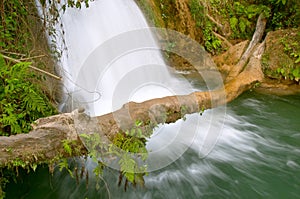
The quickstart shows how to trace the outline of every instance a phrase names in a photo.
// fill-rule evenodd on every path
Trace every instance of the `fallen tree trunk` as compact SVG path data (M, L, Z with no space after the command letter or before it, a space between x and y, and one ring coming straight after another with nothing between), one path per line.
M111 113L93 118L90 118L83 113L76 111L53 116L37 120L32 131L28 134L21 134L8 137L0 137L0 166L4 166L12 164L16 161L21 161L25 163L40 162L51 160L72 155L83 155L87 152L77 133L83 130L87 132L94 132L96 129L110 139L119 132L131 128L136 120L142 121L144 124L153 123L172 123L183 117L185 114L189 114L199 112L203 109L209 109L230 102L242 93L252 87L254 83L262 80L263 76L260 66L260 57L252 56L245 70L234 79L226 84L224 88L215 91L195 92L188 95L176 96L172 96L150 100L140 103L130 102L126 104L120 109ZM74 149L75 153L69 154L64 150L63 143L66 139ZM75 126L75 120L80 121L80 126ZM262 44L256 51L263 49ZM224 98L224 93L227 96ZM185 107L183 112L182 107Z
M196 113L208 109L228 103L253 86L253 84L262 80L263 76L261 69L260 59L264 49L264 42L253 49L250 58L244 70L226 83L224 87L214 91L198 92L194 92L188 95L172 96L154 99L140 103L130 102L126 104L120 109L114 112L104 115L92 118L83 113L81 110L57 115L37 120L33 126L33 130L27 134L21 134L8 137L0 137L0 167L15 165L17 161L19 165L53 161L63 157L77 156L86 154L87 150L78 135L83 132L95 132L100 133L102 137L112 140L117 133L132 128L137 120L142 121L145 128L150 124L171 123L175 122L180 119L186 114ZM68 143L72 149L72 153L68 153L64 148L64 143Z

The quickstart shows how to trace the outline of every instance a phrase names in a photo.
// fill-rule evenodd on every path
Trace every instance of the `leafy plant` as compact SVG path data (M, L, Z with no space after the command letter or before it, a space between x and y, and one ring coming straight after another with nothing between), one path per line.
M204 30L203 31L203 38L205 43L204 44L205 47L207 51L212 53L214 54L220 51L222 46L221 47L222 42L213 34L213 27L211 23L209 22L207 22L207 23Z
M288 66L282 66L280 67L276 70L277 74L278 74L286 79L294 80L298 82L299 82L300 78L300 49L299 44L300 34L298 31L298 34L292 38L288 36L285 37L281 39L281 43L283 46L283 47L285 54L287 54L292 61L293 63Z
M269 29L274 30L284 28L294 28L299 27L300 21L300 2L297 0L269 0L263 1L265 0L259 0L258 3L259 3L266 6L270 8L270 14L268 26Z
M120 158L118 162L120 166L120 174L126 177L125 183L125 191L127 186L127 181L135 185L140 179L140 174L145 175L147 172L147 166L144 164L140 164L147 159L148 155L145 145L145 140L135 136L141 136L140 135L139 131L136 131L134 136L130 136L128 135L134 131L130 130L127 134L121 133L117 134L114 139L112 145L110 145L109 152L115 155ZM119 178L122 180L122 177ZM121 181L118 183L121 184Z
M264 13L267 18L270 14L270 8L264 5L260 4L252 4L248 2L247 3L242 1L235 1L232 6L232 7L228 9L230 27L233 32L232 38L247 38L251 37L254 30L257 18L260 13Z
M0 54L0 115L1 113L0 122L0 135L9 135L21 133L25 133L30 132L31 128L30 124L38 118L48 116L56 113L55 108L51 104L47 98L41 93L37 86L29 81L33 76L28 70L29 62L24 62L16 64L12 66L6 64L2 56Z
M13 64L5 61L0 53L0 136L4 135L7 136L19 133L27 133L31 128L30 124L38 118L55 114L56 110L50 102L47 96L53 97L41 84L45 84L43 80L44 76L36 76L28 70L29 62L22 62L17 64ZM33 1L17 0L1 1L0 24L0 52L13 58L27 59L43 52L47 54L49 49L43 45L41 52L40 43L45 40L43 36L45 31L55 34L55 29L53 25L58 21L59 15L59 7L55 7L59 1L52 0L48 1L42 0L35 2L40 2L42 6L41 8L46 14L43 19L43 24L40 23L40 19ZM75 7L79 8L84 4L88 7L88 0L81 1L75 0L67 0L65 5L61 4L62 7ZM0 198L4 197L3 189L6 181L6 177L10 172L0 175ZM49 62L40 61L43 59L36 59L35 64L36 67L52 68L53 64L46 66ZM16 167L23 166L28 163L22 163L17 160L13 162ZM37 165L30 165L34 171Z
M213 29L216 28L207 18L206 13L207 12L204 7L199 0L190 0L189 3L189 8L192 15L196 23L196 26L202 29L204 44L205 49L209 52L215 54L220 51L222 46L221 47L222 42L213 33Z
M63 169L66 169L68 173L69 173L72 178L74 178L73 172L71 170L69 166L68 160L66 159L62 159L58 164L59 169L60 173Z
M205 24L206 19L205 14L204 6L202 6L202 4L197 0L190 0L189 3L190 13L191 11L192 17L193 17L195 21L197 26L199 27L203 27Z
M89 151L88 155L98 166L94 169L94 173L98 176L102 174L104 166L108 162L105 162L105 157L110 157L107 159L117 159L118 161L120 171L119 186L122 182L123 177L125 177L125 190L129 182L135 185L138 183L143 183L143 177L147 172L147 167L145 164L148 154L146 147L146 139L149 134L147 126L152 125L150 124L146 125L142 122L137 120L132 128L124 132L120 132L114 136L113 141L109 144L100 138L100 134L96 133L90 134L81 134L80 136L83 141L87 147Z

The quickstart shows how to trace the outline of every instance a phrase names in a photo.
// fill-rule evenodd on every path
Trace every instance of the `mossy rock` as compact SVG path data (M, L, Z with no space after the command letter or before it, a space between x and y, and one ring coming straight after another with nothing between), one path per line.
M266 37L266 48L262 60L262 64L265 75L271 78L280 79L284 79L291 80L299 82L300 76L300 28L295 29L290 29L273 31L268 33Z

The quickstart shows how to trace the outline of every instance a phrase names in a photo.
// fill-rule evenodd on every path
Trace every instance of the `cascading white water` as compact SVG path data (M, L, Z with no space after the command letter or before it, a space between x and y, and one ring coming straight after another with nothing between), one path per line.
M148 25L143 15L133 0L102 0L92 2L90 8L74 9L67 9L61 18L65 33L65 44L67 48L61 60L65 73L65 85L72 101L86 108L87 112L92 116L99 115L113 111L130 100L137 101L143 101L147 99L169 95L188 93L190 90L185 82L180 82L176 79L172 78L162 58L157 45L150 31L145 29ZM141 42L156 49L138 49ZM144 29L142 34L135 34L135 30ZM120 40L120 35L126 35Z
M65 71L65 85L69 95L66 105L72 105L71 110L82 105L91 116L100 115L118 109L128 101L142 101L163 96L187 94L195 90L184 78L174 77L169 71L162 57L161 52L142 13L133 0L103 0L93 2L89 9L67 9L62 18L62 22L65 33L65 43L67 50L61 60L62 65ZM147 144L147 148L150 152L147 164L149 171L165 167L177 159L191 146L199 151L200 156L205 155L212 149L221 131L224 112L215 109L202 118L197 114L187 117L186 121L181 120L173 124L160 126L154 133ZM210 125L214 118L214 125ZM198 129L200 124L202 128Z
M81 9L69 8L62 14L60 24L57 28L57 32L64 32L64 39L56 37L57 48L62 47L63 53L60 61L63 71L66 99L63 104L65 111L70 111L81 106L86 109L86 113L92 116L104 114L116 110L129 101L139 102L154 98L165 96L186 94L196 91L185 78L176 77L171 74L162 57L160 48L157 44L147 23L141 11L133 0L99 0L90 3L90 7ZM196 149L201 157L207 155L215 144L221 132L224 116L224 108L207 111L207 115L201 117L197 114L186 117L186 121L180 120L174 124L158 126L151 138L147 143L147 148L149 152L147 163L149 171L157 170L166 166L178 159L190 146ZM203 58L202 54L199 59Z
M176 78L171 74L162 57L160 50L142 13L133 0L101 0L91 3L91 7L78 10L69 8L62 16L61 22L64 28L65 36L64 41L67 49L60 60L65 72L65 86L69 97L65 104L73 109L79 106L85 107L87 113L92 116L104 114L120 108L124 104L130 101L138 102L158 97L191 93L194 89L185 78ZM199 116L187 117L187 122L179 121L174 124L161 126L156 130L147 144L150 153L148 161L149 170L155 170L163 167L173 162L185 152L201 132L201 141L195 143L195 148L202 148L207 153L215 143L220 131L221 123L211 127L212 114L208 114L202 121L208 128L200 132L198 128L199 122ZM216 136L211 136L211 140L204 138L210 131L214 131ZM204 147L205 139L210 146Z

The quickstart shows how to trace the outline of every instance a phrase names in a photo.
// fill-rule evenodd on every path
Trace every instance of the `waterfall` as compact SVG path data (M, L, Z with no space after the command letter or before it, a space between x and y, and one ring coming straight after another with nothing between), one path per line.
M61 59L61 64L65 71L64 75L65 79L66 92L69 97L66 105L72 104L71 109L77 108L82 105L91 116L104 114L118 109L124 104L129 101L143 101L147 99L171 95L187 93L191 91L188 87L186 82L182 81L180 82L170 74L154 38L142 13L133 0L102 0L91 2L90 8L74 9L67 9L62 18L62 22L65 33L65 45L67 49L64 53Z
M159 46L141 11L133 0L99 0L90 3L90 7L81 9L67 8L60 21L61 25L57 26L57 31L64 31L64 39L56 39L58 48L62 46L66 49L63 53L60 62L63 72L66 99L62 106L67 112L79 107L84 107L88 115L95 116L111 112L120 108L124 104L130 101L140 102L149 99L173 95L189 94L196 89L184 78L177 74L171 73L169 68L164 61ZM149 171L160 169L170 164L176 160L190 147L196 149L201 157L205 156L213 147L222 129L224 111L213 109L203 116L196 114L191 115L173 124L158 126L146 144L149 152L147 163Z
M102 181L92 175L77 182L67 171L58 171L50 174L48 168L42 166L31 172L20 170L20 177L8 184L8 190L5 190L7 198L145 198L167 199L180 198L299 198L300 192L299 186L300 154L299 96L280 97L249 92L242 95L228 105L227 119L224 123L224 112L221 107L206 111L202 116L198 114L188 115L185 121L180 120L173 124L160 126L154 133L147 143L149 156L147 164L150 172L145 178L146 188L129 186L126 192L116 184L120 172L108 169L104 172ZM89 9L76 10L68 9L62 20L66 36L64 41L56 37L58 46L63 46L65 41L68 50L62 57L61 64L66 72L64 77L66 90L80 106L84 105L89 113L95 115L104 113L118 107L129 100L139 101L160 96L189 92L186 82L174 77L169 72L158 50L155 40L147 29L147 23L135 3L130 0L95 0ZM213 142L219 134L220 139L210 154L205 159L199 159L210 151L204 147ZM87 164L87 170L92 174L92 164ZM222 128L222 136L218 133Z

